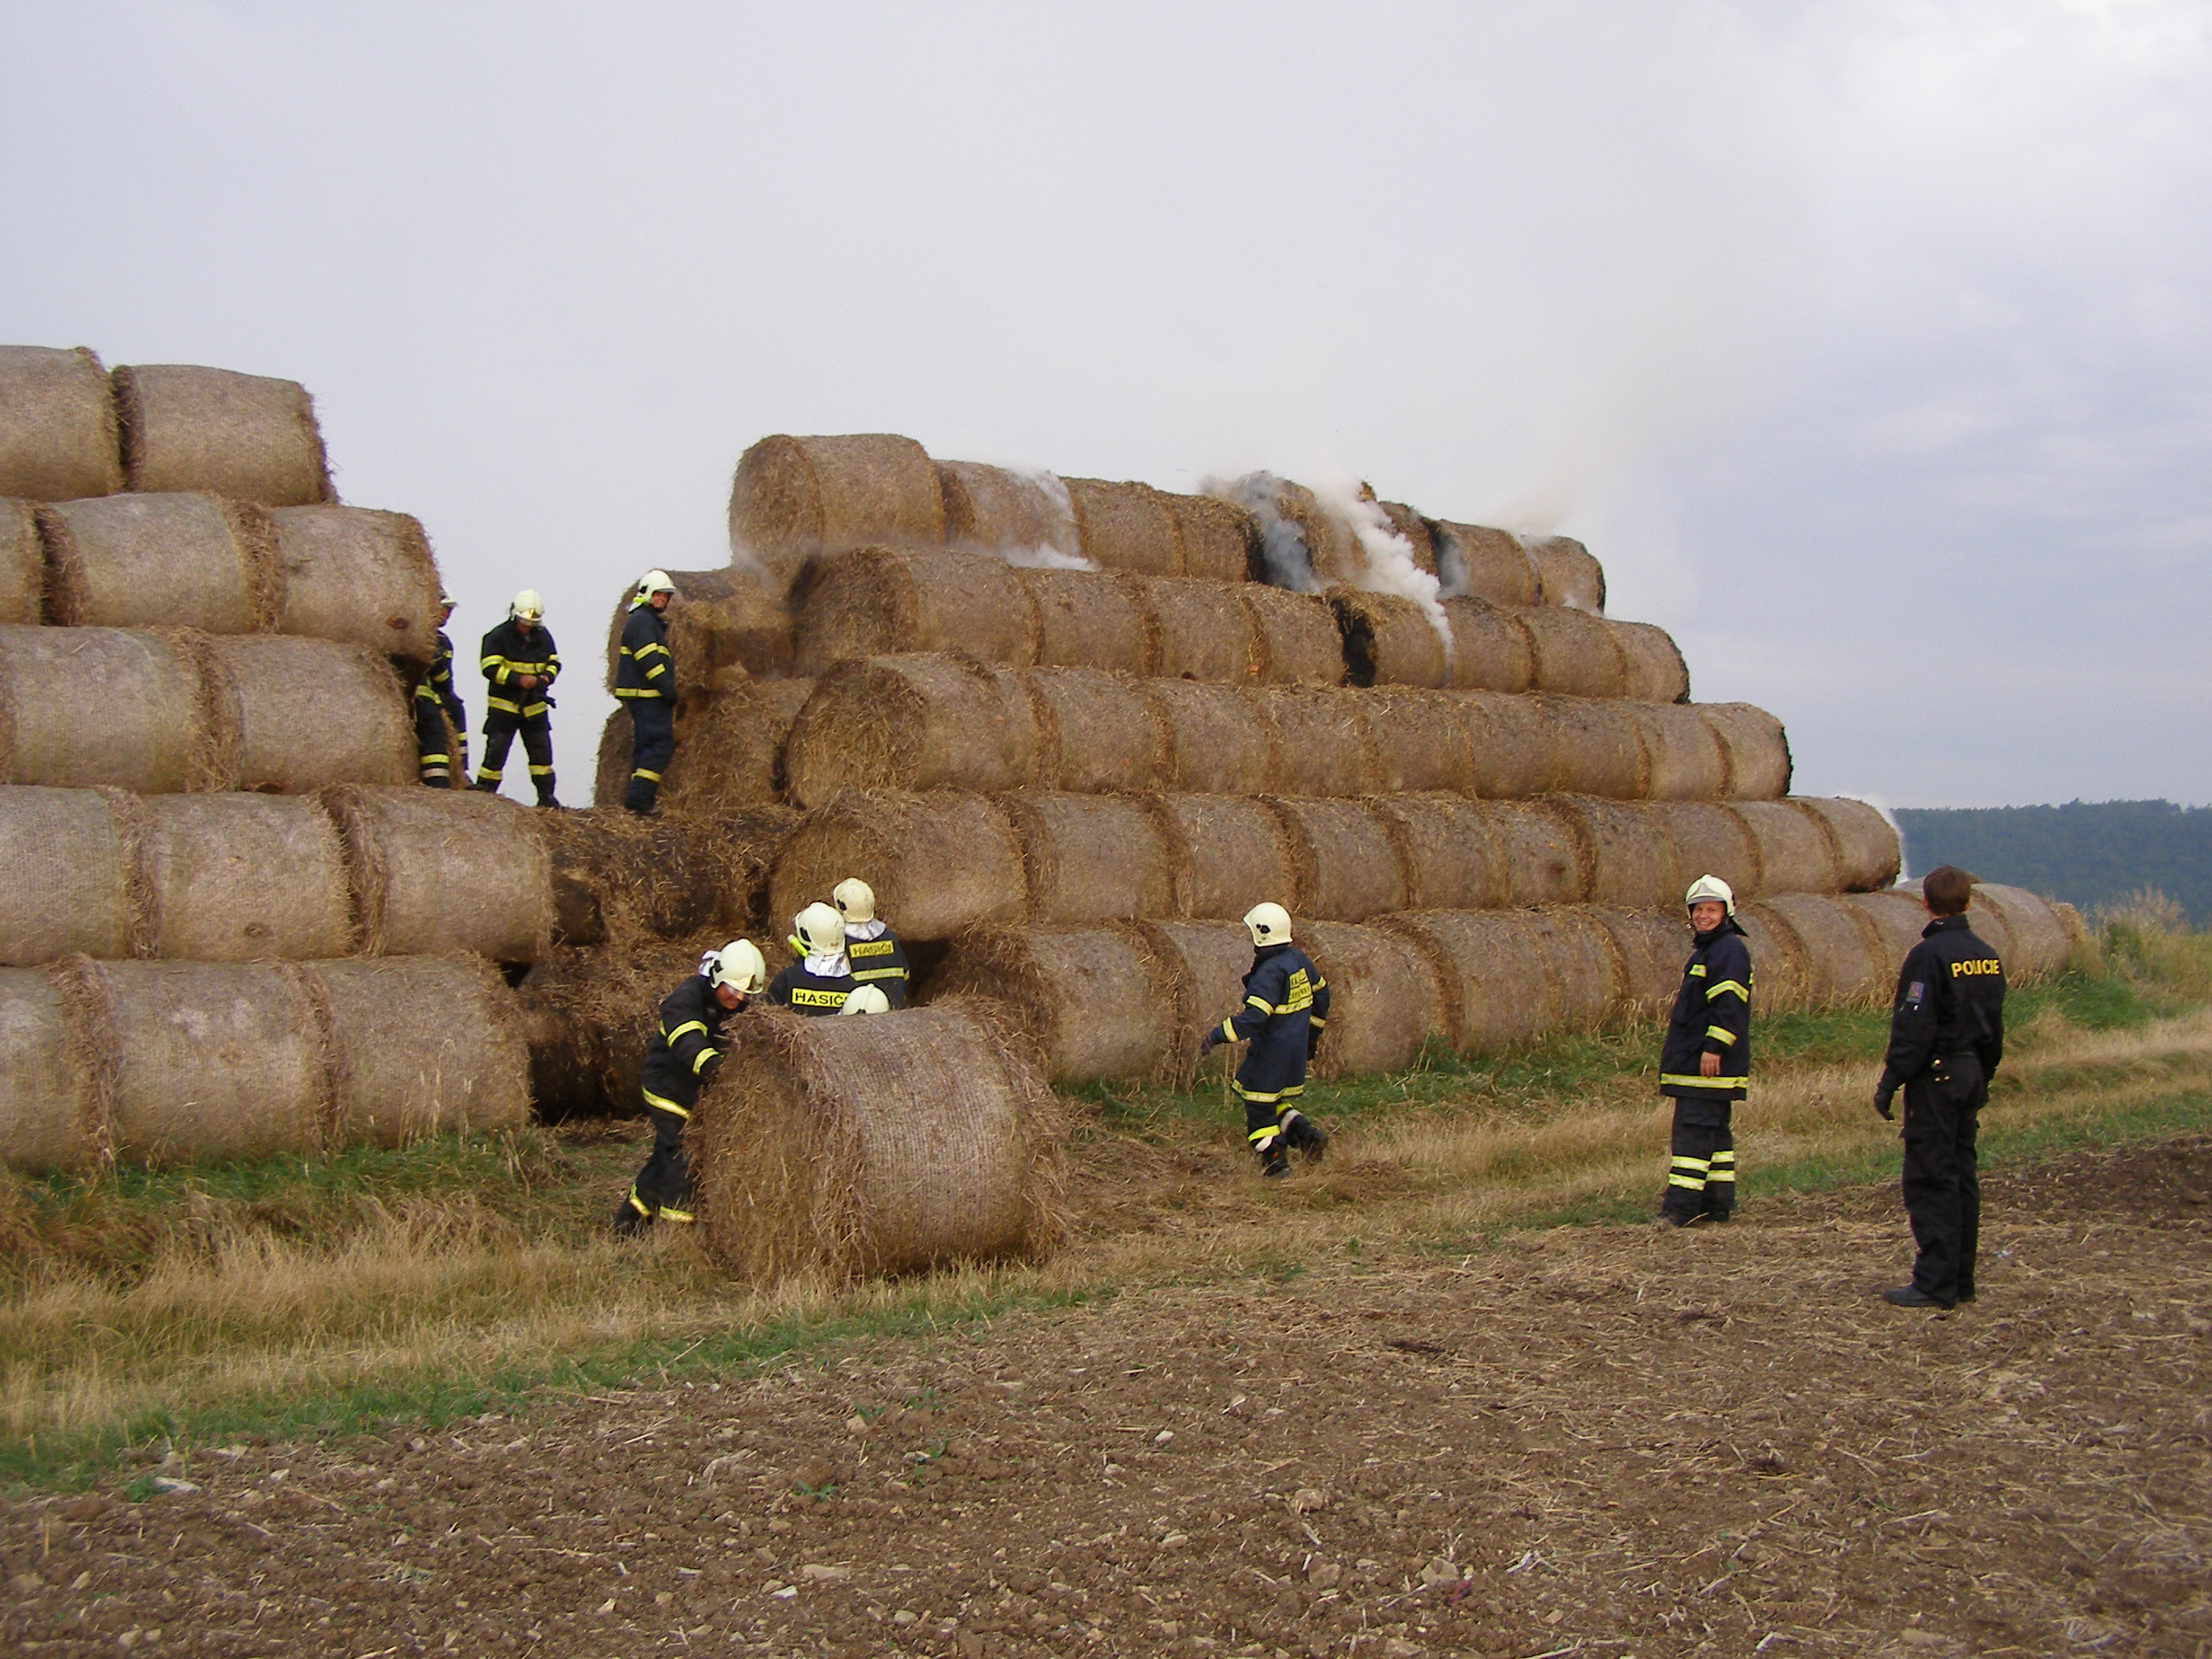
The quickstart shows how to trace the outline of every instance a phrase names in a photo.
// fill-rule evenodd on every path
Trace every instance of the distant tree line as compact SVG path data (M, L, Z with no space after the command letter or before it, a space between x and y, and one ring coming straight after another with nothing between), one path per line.
M1945 862L1962 866L1984 879L2018 885L2088 909L2118 901L2143 888L2156 888L2179 903L2198 928L2212 923L2212 807L2183 807L2164 799L1973 809L1907 809L1897 811L1909 869L1917 875Z

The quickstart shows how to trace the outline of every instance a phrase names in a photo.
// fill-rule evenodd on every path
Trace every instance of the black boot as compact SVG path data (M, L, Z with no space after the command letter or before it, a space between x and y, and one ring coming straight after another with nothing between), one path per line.
M1283 1137L1291 1149L1297 1151L1310 1161L1319 1161L1325 1153L1331 1137L1296 1108L1286 1110L1281 1121Z
M497 793L500 787L500 781L480 776L472 786L476 790L490 793Z
M1283 1179L1290 1174L1290 1164L1280 1136L1259 1151L1261 1176L1269 1180Z
M653 1218L640 1210L630 1199L625 1198L611 1223L613 1231L617 1239L631 1239L641 1237L648 1231L653 1224Z

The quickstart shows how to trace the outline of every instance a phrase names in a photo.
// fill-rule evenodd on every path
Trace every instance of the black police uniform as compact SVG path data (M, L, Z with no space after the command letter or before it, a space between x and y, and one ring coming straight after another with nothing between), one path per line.
M787 966L772 979L765 994L770 1001L810 1017L840 1014L848 994L857 987L851 972L837 976L824 976L808 970L803 960Z
M1249 1141L1267 1168L1285 1164L1284 1142L1304 1147L1326 1140L1297 1109L1304 1095L1310 1054L1325 1030L1331 1000L1328 985L1311 960L1292 943L1260 946L1244 981L1245 1003L1217 1028L1223 1041L1248 1042L1247 1051L1236 1073L1232 1087L1245 1106Z
M480 666L488 682L487 712L483 726L485 752L476 787L496 793L512 742L519 732L529 762L529 771L540 805L555 805L555 783L549 711L553 705L549 691L562 666L553 637L541 622L526 635L511 617L483 637ZM526 690L518 684L520 675L536 675L539 684Z
M641 813L653 811L665 772L674 752L675 675L665 617L644 599L634 603L625 623L617 663L615 695L629 711L633 731L632 772L623 804L626 809Z
M453 683L453 642L442 629L436 632L434 659L414 687L413 707L421 782L432 787L449 787L455 760L465 779L467 772L467 711ZM449 747L449 742L459 743L458 757ZM453 736L447 738L448 721Z
M1732 916L1708 933L1696 933L1664 1039L1661 1063L1661 1093L1675 1100L1668 1180L1661 1215L1683 1224L1702 1215L1723 1222L1733 1211L1736 1175L1731 1124L1733 1103L1745 1097L1749 1061L1750 999L1754 979L1746 936ZM1718 1075L1704 1077L1700 1061L1706 1053L1719 1056Z
M890 1009L896 1010L908 1006L910 976L909 965L901 941L887 926L872 939L855 939L848 927L845 949L855 985L875 985L884 993Z
M1974 1297L1979 1206L1977 1156L1978 1116L2002 1054L2005 982L2001 959L1960 915L1932 920L1900 967L1888 1048L1876 1098L1884 1111L1899 1087L1905 1091L1903 1194L1917 1250L1911 1285L1923 1295L1945 1307Z
M654 1132L654 1146L615 1220L617 1232L635 1231L656 1219L688 1223L695 1218L689 1207L692 1182L682 1143L683 1128L696 1108L702 1084L720 1066L724 1024L735 1011L724 1009L709 979L696 974L684 981L660 1002L657 1032L649 1045L641 1071L641 1093Z

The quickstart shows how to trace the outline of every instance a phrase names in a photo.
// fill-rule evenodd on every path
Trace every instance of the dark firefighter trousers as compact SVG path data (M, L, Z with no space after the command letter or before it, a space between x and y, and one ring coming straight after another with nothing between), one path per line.
M413 698L415 727L418 750L419 775L422 783L441 787L449 787L456 758L450 746L453 740L442 706L428 698ZM465 738L462 738L459 763L465 775L466 766Z
M550 716L541 707L539 712L522 715L492 708L486 714L483 731L484 753L478 780L496 785L502 780L505 763L515 735L520 734L529 763L529 774L541 801L551 799L555 787Z
M1974 1296L1979 1211L1977 1143L1979 1111L1987 1100L1987 1085L1978 1056L1970 1052L1940 1057L1905 1086L1903 1194L1917 1251L1911 1282L1922 1293L1945 1305Z
M635 1181L628 1202L643 1218L688 1223L695 1219L690 1206L692 1184L682 1139L686 1120L678 1114L648 1105L647 1114L655 1132L652 1152Z
M1735 1169L1731 1124L1732 1102L1676 1098L1670 1145L1670 1168L1662 1214L1682 1221L1702 1215L1724 1221L1733 1211L1735 1187Z
M665 697L654 696L626 698L633 729L632 772L623 805L633 811L650 811L655 804L659 786L675 750L672 706Z

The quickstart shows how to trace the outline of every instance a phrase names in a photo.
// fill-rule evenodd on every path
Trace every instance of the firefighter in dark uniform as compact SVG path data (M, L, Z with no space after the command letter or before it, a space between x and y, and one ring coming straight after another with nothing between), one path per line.
M497 793L512 741L520 733L539 807L556 807L549 711L554 705L549 692L562 666L553 637L543 624L544 602L535 591L523 590L511 602L507 620L483 637L480 667L488 683L487 712L483 726L485 752L475 787Z
M841 1013L856 985L846 952L843 924L836 910L818 902L805 908L795 919L791 946L801 959L782 968L770 982L766 994L769 1001L811 1018Z
M702 962L701 971L678 986L659 1005L658 1026L641 1069L641 1091L654 1133L653 1149L614 1218L614 1230L620 1237L640 1234L658 1220L687 1224L696 1219L690 1207L691 1179L681 1139L704 1083L722 1064L721 1043L724 1023L759 992L766 977L764 959L750 940L735 939Z
M1884 1070L1874 1092L1874 1106L1886 1120L1892 1115L1892 1099L1901 1087L1905 1095L1903 1194L1917 1251L1911 1284L1885 1291L1888 1302L1904 1307L1948 1309L1975 1299L1979 1208L1977 1149L1978 1115L2002 1054L2005 979L1998 954L1972 932L1966 915L1975 878L1954 866L1930 871L1922 884L1923 903L1933 918L1900 968Z
M899 939L875 914L875 896L870 885L854 877L839 882L832 892L832 902L842 919L846 951L854 983L880 987L891 1010L908 1006L910 976L909 964Z
M1746 936L1735 919L1732 889L1718 877L1704 875L1685 894L1694 940L1662 1047L1661 1093L1674 1101L1668 1181L1658 1221L1662 1227L1682 1227L1728 1220L1733 1210L1736 1176L1731 1121L1733 1103L1745 1097L1748 1070L1753 971Z
M425 786L450 788L455 762L465 781L468 769L466 709L453 683L453 644L444 629L455 606L451 594L441 590L440 625L434 635L435 650L433 661L414 687L413 705L421 781ZM448 722L452 733L451 743L458 744L458 756L449 747Z
M674 722L676 677L668 642L667 608L677 595L672 580L664 571L653 570L641 580L626 618L617 663L615 696L629 710L633 735L632 771L623 804L626 810L643 815L654 811L659 787L675 749Z
M1282 1178L1290 1172L1286 1149L1296 1149L1316 1159L1324 1152L1329 1137L1300 1110L1309 1060L1326 1027L1331 998L1327 982L1311 960L1291 942L1291 919L1280 905L1263 902L1242 918L1255 947L1253 966L1243 980L1244 1004L1203 1037L1199 1053L1201 1060L1221 1042L1243 1041L1249 1046L1234 1077L1233 1088L1244 1104L1248 1137L1267 1179Z

